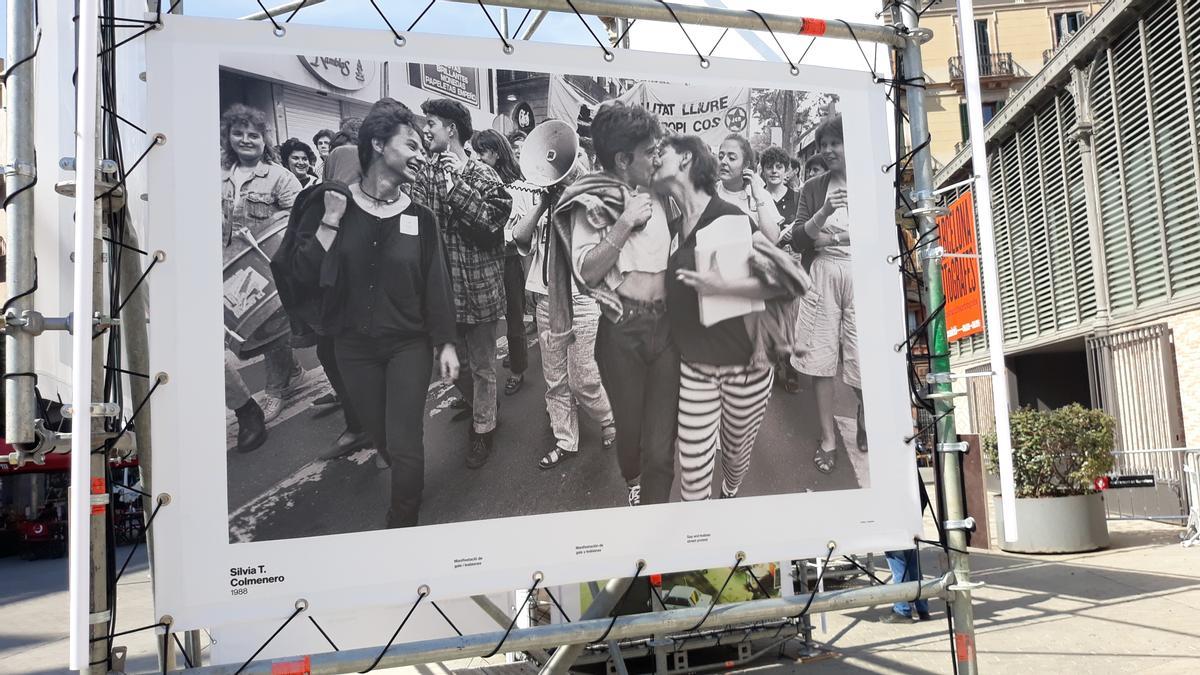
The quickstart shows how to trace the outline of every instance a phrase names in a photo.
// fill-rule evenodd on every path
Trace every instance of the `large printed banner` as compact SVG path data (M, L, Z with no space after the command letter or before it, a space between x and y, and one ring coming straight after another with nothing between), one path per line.
M752 122L750 88L738 85L714 87L643 81L634 84L615 98L628 104L642 106L656 115L664 129L670 133L698 135L715 148L730 134L740 134L749 139L757 129L751 129ZM568 121L576 120L582 107L593 113L600 103L580 90L578 85L561 76L550 76L549 81L549 96L548 117Z
M148 156L148 247L165 252L151 296L151 368L171 377L154 396L154 493L171 495L155 520L155 613L174 617L174 629L282 622L302 598L313 617L403 611L426 585L434 601L529 587L539 574L545 587L631 574L642 559L646 574L728 566L743 551L751 563L846 553L905 548L920 528L904 358L894 350L904 331L902 279L887 262L895 242L890 178L877 169L889 162L884 91L866 74L835 69L715 59L707 70L687 56L621 52L608 64L595 49L522 42L506 56L496 41L414 34L398 49L389 33L292 25L281 39L261 24L170 16L147 42L148 123L169 140ZM318 78L307 66L311 55L362 66L363 79ZM549 196L531 183L535 174L561 176L554 229L539 215ZM809 163L805 176L792 169L797 149ZM517 115L530 133L509 136Z

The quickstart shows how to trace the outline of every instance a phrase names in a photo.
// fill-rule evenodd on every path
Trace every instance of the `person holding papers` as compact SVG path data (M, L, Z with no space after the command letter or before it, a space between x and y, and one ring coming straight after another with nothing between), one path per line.
M750 466L751 453L770 398L774 376L770 362L755 358L756 347L745 317L764 310L764 300L780 293L750 272L755 227L741 208L717 196L718 163L699 136L672 136L662 140L654 174L654 191L672 202L680 212L671 225L677 241L669 259L666 303L671 332L681 357L678 423L678 450L682 475L681 494L683 501L710 499L719 437L722 475L721 498L735 497Z

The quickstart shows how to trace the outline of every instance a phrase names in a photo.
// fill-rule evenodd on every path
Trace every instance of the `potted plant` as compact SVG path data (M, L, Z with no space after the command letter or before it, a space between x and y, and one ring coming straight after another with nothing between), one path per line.
M1016 541L1005 541L1003 513L999 495L993 497L1001 550L1026 553L1064 553L1094 550L1106 547L1109 541L1102 494L1094 486L1094 480L1112 470L1115 420L1106 412L1072 404L1055 410L1045 411L1024 408L1011 414L1011 423L1018 537ZM983 447L989 470L998 470L998 451L995 432L984 436Z

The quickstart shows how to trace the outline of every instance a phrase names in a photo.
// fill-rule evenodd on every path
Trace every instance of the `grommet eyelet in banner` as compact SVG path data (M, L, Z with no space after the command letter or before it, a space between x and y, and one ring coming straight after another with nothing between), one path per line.
M394 44L398 47L402 47L406 46L406 39L402 36L396 36L394 39Z
M612 51L605 52L603 57L606 62L612 62L615 57Z
M710 67L711 63L706 57L701 57L700 64L702 68L706 69Z
M798 76L800 71L799 71L798 67L797 67L793 65L790 69L790 74L793 76Z
M286 29L282 26L278 26L273 29L274 35L278 38L284 37L286 33Z
M515 48L511 43L506 43L503 48L503 52L507 55L511 55L515 52Z

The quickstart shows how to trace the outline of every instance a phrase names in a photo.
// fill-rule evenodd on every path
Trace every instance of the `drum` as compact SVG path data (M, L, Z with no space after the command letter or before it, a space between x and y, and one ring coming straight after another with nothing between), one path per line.
M259 355L278 340L287 338L290 332L289 321L281 303L270 266L270 258L281 245L289 217L289 211L280 211L255 232L245 229L235 230L224 252L224 324L230 350L239 358L246 359Z

